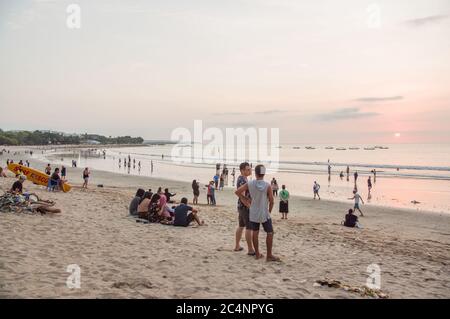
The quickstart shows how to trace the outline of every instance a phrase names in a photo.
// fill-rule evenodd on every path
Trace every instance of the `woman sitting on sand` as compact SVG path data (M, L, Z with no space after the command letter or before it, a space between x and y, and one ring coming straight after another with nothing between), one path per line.
M161 195L159 202L158 209L159 207L158 214L162 219L171 220L172 220L173 214L174 214L174 210L170 207L169 207L167 203L167 199L165 195Z
M132 216L138 216L138 207L144 196L145 192L143 189L138 189L135 196L132 200L129 206L129 214Z
M159 211L158 203L160 199L161 196L159 194L155 194L151 195L151 193L147 192L144 196L144 198L142 202L138 205L138 212L139 218L146 219L150 221L151 222L156 222L160 220L161 220L161 218L158 213Z

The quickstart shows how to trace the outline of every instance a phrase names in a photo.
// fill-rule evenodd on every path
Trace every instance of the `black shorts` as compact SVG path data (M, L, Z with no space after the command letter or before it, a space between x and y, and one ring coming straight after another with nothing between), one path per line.
M273 233L273 229L272 220L270 219L269 218L266 222L262 223L264 231L267 233ZM254 231L259 231L261 223L255 222L250 221L250 229Z
M190 213L187 215L186 222L183 226L183 224L174 224L174 226L188 227L190 223L194 220L194 214L192 213Z
M239 227L246 227L246 229L251 229L250 226L249 214L249 210L248 208L244 206L245 207L239 207L238 210L239 214L238 218L239 222Z

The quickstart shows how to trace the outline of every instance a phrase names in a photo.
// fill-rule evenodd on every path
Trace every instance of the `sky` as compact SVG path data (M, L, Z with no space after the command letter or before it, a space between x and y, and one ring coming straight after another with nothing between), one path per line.
M236 127L279 128L281 143L450 143L450 15L450 0L396 0L376 1L356 0L328 1L262 0L117 1L109 0L68 1L36 0L0 0L0 128L4 130L24 130L46 129L75 133L142 136L146 139L169 139L172 131L178 127L193 128L194 120L203 120L203 128L216 127L222 129ZM71 14L66 9L74 2L80 9L80 28L68 28L67 21Z

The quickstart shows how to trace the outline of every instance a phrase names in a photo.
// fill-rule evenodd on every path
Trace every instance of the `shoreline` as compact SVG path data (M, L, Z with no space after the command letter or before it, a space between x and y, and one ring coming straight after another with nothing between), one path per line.
M101 172L107 174L112 174L118 177L129 176L136 177L147 178L154 181L159 181L162 183L178 184L182 184L187 187L191 187L189 182L184 181L175 179L159 177L155 177L143 175L138 175L113 172L107 170L101 169L90 169L96 172ZM441 212L417 208L417 209L408 208L404 207L398 207L379 204L371 204L369 205L363 205L363 208L368 206L376 208L397 210L412 213L426 214L445 215L450 217L450 212ZM336 199L322 199L316 202L326 202L330 204L347 204L350 208L353 206L351 201L342 200ZM26 158L32 162L40 163L43 168L45 166L46 162L40 159L32 158L26 153ZM291 198L296 198L301 201L307 201L312 199L312 196L310 197L302 195L291 195ZM226 186L224 189L227 191L233 191L235 188L231 186ZM82 170L84 170L80 167L74 168L70 167L71 170L78 170L81 175ZM114 185L109 185L110 187L114 187ZM49 162L54 165L50 160ZM18 160L21 157L17 157ZM83 183L79 183L80 185ZM42 169L39 170L43 171ZM72 183L69 184L73 185Z

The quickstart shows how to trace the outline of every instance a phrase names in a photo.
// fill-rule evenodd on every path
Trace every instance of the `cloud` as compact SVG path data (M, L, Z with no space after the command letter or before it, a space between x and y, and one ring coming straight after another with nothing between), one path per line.
M217 116L231 115L231 116L250 115L268 115L273 114L286 113L290 111L284 110L265 110L267 111L248 112L228 112L212 113L212 115Z
M440 22L448 18L450 16L446 15L431 15L433 16L429 16L421 18L407 20L403 23L409 26L416 27L420 27L426 25Z
M378 102L389 101L400 100L404 98L403 96L392 96L388 97L363 97L355 99L355 101L364 102Z
M341 120L356 119L372 117L380 115L378 114L380 113L372 112L361 112L359 108L344 108L328 113L321 114L317 116L317 119L323 121L332 121Z

